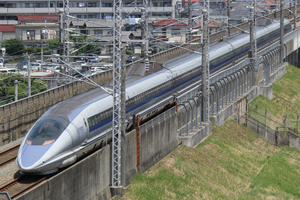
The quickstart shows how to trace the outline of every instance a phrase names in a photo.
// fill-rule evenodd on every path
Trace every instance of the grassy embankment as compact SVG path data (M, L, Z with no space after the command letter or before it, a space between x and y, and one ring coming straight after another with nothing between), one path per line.
M196 148L192 148L181 146L160 162L145 173L137 176L126 190L122 198L116 196L116 199L147 199L151 200L156 199L269 199L300 199L300 152L292 148L286 147L278 147L270 145L260 138L254 133L230 120L224 127L213 127L214 134L203 143Z
M250 101L250 106L258 107L262 111L267 110L269 115L275 117L279 119L279 121L283 121L286 114L288 120L296 120L298 115L300 115L300 69L293 66L287 67L287 73L274 84L273 85L273 95L274 97L270 100L260 95L251 102ZM270 124L274 126L271 128L276 128L274 123ZM262 116L260 121L265 121Z
M115 199L208 199L300 199L300 152L293 148L272 146L257 136L257 134L239 125L232 121L228 121L223 127L213 127L214 134L203 143L196 148L192 148L181 146L176 149L168 156L145 173L137 176L126 190L123 197L115 197ZM296 88L300 88L300 82L299 78L300 70L290 66L287 74L274 85L274 98L270 100L260 97L253 101L253 104L259 104L268 109L270 113L279 117L287 114L295 117L295 113L299 113L300 105L299 101L300 95Z

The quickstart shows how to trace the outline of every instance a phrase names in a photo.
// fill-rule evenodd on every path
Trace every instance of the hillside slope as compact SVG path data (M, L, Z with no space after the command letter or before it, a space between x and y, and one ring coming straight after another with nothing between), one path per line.
M286 147L278 147L268 144L255 133L232 121L230 121L222 127L213 127L214 134L203 143L196 148L192 148L181 146L176 149L168 156L145 173L137 176L125 191L123 197L115 197L114 199L196 199L300 199L300 152L292 148Z
M287 68L287 72L277 82L273 84L273 95L274 97L270 100L267 98L260 95L252 101L249 104L263 110L268 110L268 113L282 120L283 121L285 114L290 118L296 119L297 115L300 115L300 94L299 90L300 86L300 68L291 65Z

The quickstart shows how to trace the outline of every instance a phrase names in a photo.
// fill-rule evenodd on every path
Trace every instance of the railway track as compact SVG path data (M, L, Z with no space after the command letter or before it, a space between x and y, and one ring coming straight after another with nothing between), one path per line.
M10 162L16 159L18 151L20 145L16 145L16 146L10 148L4 151L0 152L0 167L1 167Z
M7 192L12 199L15 198L21 194L35 186L44 181L48 178L44 176L22 176L20 177L15 179L5 184L0 187L0 192Z

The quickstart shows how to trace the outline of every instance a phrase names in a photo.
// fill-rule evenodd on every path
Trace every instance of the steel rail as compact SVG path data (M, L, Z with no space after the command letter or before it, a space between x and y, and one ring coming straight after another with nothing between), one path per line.
M20 177L15 179L5 184L0 187L0 191L7 192L13 200L13 198L15 198L20 195L26 191L27 191L33 187L46 180L49 177L43 176L45 177L35 176L34 177L28 176L22 176Z
M20 144L17 145L12 147L4 151L0 152L0 167L1 167L7 163L13 160L17 157L18 147L19 149Z

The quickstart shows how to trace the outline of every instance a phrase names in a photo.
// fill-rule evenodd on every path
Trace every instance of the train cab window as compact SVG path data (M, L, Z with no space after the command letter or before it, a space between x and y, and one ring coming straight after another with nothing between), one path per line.
M53 143L62 133L66 128L69 123L69 121L67 117L59 115L50 115L38 121L33 127L29 133L27 139L26 138L26 143L30 145L45 145Z

